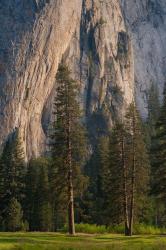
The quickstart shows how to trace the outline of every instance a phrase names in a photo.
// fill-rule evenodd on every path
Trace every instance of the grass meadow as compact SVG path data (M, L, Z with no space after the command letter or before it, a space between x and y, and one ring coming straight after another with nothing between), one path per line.
M53 233L0 233L0 250L166 250L166 236L162 235L144 235L138 236L128 237L118 234L79 234L73 237L68 236L67 234Z

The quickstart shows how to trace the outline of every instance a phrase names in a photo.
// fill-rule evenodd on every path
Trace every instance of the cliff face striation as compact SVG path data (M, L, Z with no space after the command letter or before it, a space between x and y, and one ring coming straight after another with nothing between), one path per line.
M1 109L1 114L0 118L1 122L0 129L1 142L11 133L15 127L19 127L23 139L26 153L28 156L40 154L44 147L44 133L42 127L41 121L43 109L53 87L55 80L55 75L63 54L66 50L72 38L79 21L81 13L81 3L77 0L70 1L66 0L42 1L26 0L24 1L14 0L4 1L0 2L0 22L2 26L0 43L1 53L0 57L1 71L1 79L0 77L1 90L0 95L1 101L0 105Z
M134 1L130 0L121 1L109 0L26 0L1 0L0 5L0 87L0 143L3 144L8 136L12 133L16 127L20 130L24 143L25 152L28 158L40 155L45 149L45 137L50 117L55 85L55 78L59 63L63 60L69 64L73 75L80 86L80 102L85 111L86 117L90 120L93 115L104 107L111 121L115 115L116 116L124 112L126 107L132 100L136 82L136 89L137 101L143 115L146 115L147 93L152 83L157 84L161 90L165 80L164 75L164 63L166 52L166 47L164 43L166 32L164 32L166 7L163 0Z
M131 37L134 55L133 62L134 60L135 82L136 94L137 100L137 104L141 113L143 117L147 117L147 104L148 94L151 87L153 85L157 87L159 92L160 97L162 97L163 87L166 82L166 38L166 1L164 0L121 0L121 4L123 12L123 15Z

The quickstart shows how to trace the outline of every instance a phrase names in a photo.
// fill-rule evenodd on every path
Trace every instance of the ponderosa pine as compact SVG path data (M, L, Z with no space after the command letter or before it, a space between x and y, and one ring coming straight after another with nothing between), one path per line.
M82 159L83 159L85 152L85 139L85 132L83 127L81 123L81 114L79 105L78 100L78 86L76 82L71 78L71 74L67 66L62 63L59 67L58 72L56 78L56 82L57 86L54 107L54 120L51 137L52 145L52 157L53 161L51 177L51 185L54 196L53 204L55 204L55 211L58 212L57 210L66 207L66 204L68 204L68 218L69 234L75 234L74 209L74 182L77 177L77 173L76 169L80 168Z
M134 219L139 213L140 207L142 206L143 202L147 197L149 181L150 173L150 164L146 146L145 143L141 124L141 120L137 111L134 102L129 107L125 119L126 141L126 163L128 167L128 180L129 212L129 235L132 235L133 231L133 227Z

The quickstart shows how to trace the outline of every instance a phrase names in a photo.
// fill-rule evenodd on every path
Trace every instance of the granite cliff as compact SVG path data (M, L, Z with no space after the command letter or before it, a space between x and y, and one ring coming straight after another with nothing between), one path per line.
M157 86L159 94L161 100L162 98L163 88L166 82L166 28L166 0L121 0L121 4L125 21L130 33L134 53L134 57L133 59L134 63L135 93L138 107L143 117L146 118L147 114L147 104L148 94L152 85Z
M164 42L166 34L165 29L165 21L166 3L162 0L69 0L1 0L0 5L0 103L0 141L2 145L15 128L19 128L24 144L25 152L28 158L40 155L45 149L45 135L49 122L55 86L55 78L59 63L63 60L69 65L73 75L80 86L80 102L88 119L96 112L104 107L108 114L110 123L114 116L123 114L127 106L133 99L135 93L138 106L143 116L147 116L147 95L152 83L157 85L161 93L165 79L165 66L166 46Z

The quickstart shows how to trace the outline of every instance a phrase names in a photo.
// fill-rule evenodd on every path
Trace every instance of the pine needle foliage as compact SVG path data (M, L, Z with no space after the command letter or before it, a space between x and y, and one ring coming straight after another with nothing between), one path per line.
M81 115L80 106L78 100L78 91L79 91L77 82L71 78L71 74L67 66L62 63L59 67L58 72L56 78L57 89L56 90L56 95L54 105L54 114L53 112L54 119L52 131L51 135L52 151L52 161L53 159L52 170L51 168L50 173L52 196L52 204L54 204L53 214L55 219L55 230L58 226L58 221L59 217L66 217L63 215L66 210L68 206L69 233L73 234L75 233L74 224L74 197L76 193L74 190L76 181L79 173L81 175L80 169L82 165L84 158L86 150L85 145L85 130L81 122Z

